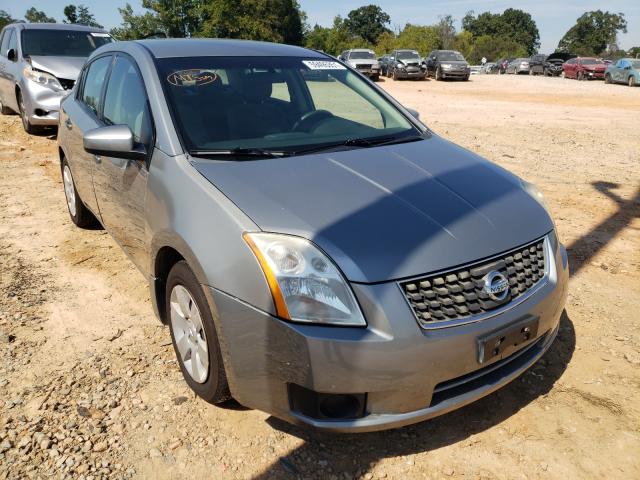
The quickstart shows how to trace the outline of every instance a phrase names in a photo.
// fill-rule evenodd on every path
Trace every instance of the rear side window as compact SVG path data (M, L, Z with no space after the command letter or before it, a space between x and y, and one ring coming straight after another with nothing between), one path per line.
M146 94L142 80L132 61L125 57L118 56L111 73L105 96L103 115L105 122L111 125L127 125L133 133L135 140L140 143L147 144L151 137L151 123Z
M17 55L17 37L15 33L15 30L11 30L10 34L7 48L7 52L12 49L16 50L15 51L16 57Z
M112 57L110 55L105 57L101 57L90 64L86 73L81 98L82 102L84 103L97 115L99 111L100 96L105 79Z
M6 29L3 34L2 39L0 46L0 51L1 55L5 57L7 56L9 40L11 35L13 31L13 29Z

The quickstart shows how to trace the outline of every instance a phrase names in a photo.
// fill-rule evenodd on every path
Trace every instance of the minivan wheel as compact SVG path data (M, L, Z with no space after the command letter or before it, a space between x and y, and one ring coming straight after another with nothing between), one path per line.
M66 158L62 161L62 177L66 201L68 208L69 214L73 223L80 228L86 228L94 226L98 223L96 218L86 206L85 206L77 192L71 171Z
M7 107L0 101L0 114L5 115L9 115L14 112L9 108Z
M169 321L172 342L184 379L192 390L205 401L213 404L220 403L231 398L212 315L201 285L185 261L180 261L174 265L169 274L166 285L166 317Z
M40 132L41 128L37 126L32 125L29 120L27 111L26 110L21 92L18 90L17 96L19 111L21 118L24 130L29 134L36 134Z

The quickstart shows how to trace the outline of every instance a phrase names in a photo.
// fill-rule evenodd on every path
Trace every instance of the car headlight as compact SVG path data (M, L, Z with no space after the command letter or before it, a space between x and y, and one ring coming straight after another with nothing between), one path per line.
M57 78L52 75L48 73L32 69L31 67L25 67L23 71L23 75L28 79L45 87L49 88L54 91L62 91L64 90Z
M443 69L447 70L452 68L452 65L450 64L443 64L441 65Z
M351 288L332 261L308 240L294 236L270 233L245 233L243 237L255 255L265 275L273 297L278 316L284 319L299 322L333 325L356 326L367 326Z

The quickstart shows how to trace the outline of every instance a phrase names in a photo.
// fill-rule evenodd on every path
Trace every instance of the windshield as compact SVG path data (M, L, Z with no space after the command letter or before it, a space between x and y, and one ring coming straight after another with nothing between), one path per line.
M442 52L438 54L438 59L442 61L463 61L465 60L462 54L461 54L457 52Z
M397 54L396 59L401 60L420 60L419 53L416 51L398 51Z
M338 144L350 141L382 137L391 139L422 134L404 115L364 80L336 61L288 57L189 57L158 59L159 71L177 128L187 149L191 151L246 149L292 152L313 148L325 144Z
M114 41L107 33L79 31L73 30L32 29L27 29L22 31L22 48L24 56L54 56L87 57L96 49L105 44Z
M350 53L349 58L350 59L374 59L376 58L374 53L370 52L356 51Z
M605 63L603 61L592 58L585 58L581 60L581 63L584 65L601 65Z

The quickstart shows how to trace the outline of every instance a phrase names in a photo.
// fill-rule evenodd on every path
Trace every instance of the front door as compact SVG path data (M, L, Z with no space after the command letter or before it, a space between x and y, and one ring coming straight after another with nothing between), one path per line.
M148 275L145 209L149 161L130 160L113 157L101 157L95 164L93 180L101 217L105 226L131 259L144 273ZM112 68L104 97L104 106L102 112L103 122L107 125L127 125L132 132L136 143L143 145L151 156L153 148L153 130L146 92L142 78L133 59L125 55L118 55Z

